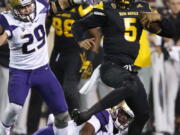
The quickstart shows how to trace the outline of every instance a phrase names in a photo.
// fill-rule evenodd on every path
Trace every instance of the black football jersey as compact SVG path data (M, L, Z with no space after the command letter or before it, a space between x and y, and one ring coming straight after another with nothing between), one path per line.
M176 18L175 18L171 16L169 16L169 18L172 22L176 28L176 32L173 38L173 39L175 42L176 43L180 38L180 28L179 30L180 26L180 14L179 12Z
M93 7L86 4L82 5L80 5L74 8L69 11L62 11L57 13L52 19L52 25L55 29L55 36L54 45L54 49L59 52L64 52L64 53L68 52L72 52L79 51L80 50L79 46L75 40L73 35L71 29L72 24L77 20L87 15L92 11Z
M118 8L116 3L114 2L109 2L105 3L101 2L99 4L95 5L94 4L93 14L81 20L77 21L78 22L73 25L73 32L77 41L79 41L83 40L82 37L82 33L87 29L95 27L101 27L102 32L104 36L103 47L104 47L105 59L108 59L115 62L123 65L126 64L133 64L138 54L140 46L139 42L141 34L143 29L139 20L139 12L150 12L151 10L148 3L147 2L139 1L139 2L132 3L130 7L126 9Z

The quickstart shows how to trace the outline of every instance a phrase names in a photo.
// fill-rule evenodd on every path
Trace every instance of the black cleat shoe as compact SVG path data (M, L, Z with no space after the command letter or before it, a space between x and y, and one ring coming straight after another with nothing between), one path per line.
M74 109L72 112L72 118L76 123L78 126L85 122L89 119L89 116L88 118L86 114L88 113L84 112L80 112L78 109Z

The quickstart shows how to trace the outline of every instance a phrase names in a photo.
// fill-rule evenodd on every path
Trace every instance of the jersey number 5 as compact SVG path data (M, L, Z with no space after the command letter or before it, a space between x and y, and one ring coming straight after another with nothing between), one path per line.
M136 40L137 36L137 29L135 25L132 24L136 24L136 18L124 18L125 29L124 36L125 39L130 42L134 42Z

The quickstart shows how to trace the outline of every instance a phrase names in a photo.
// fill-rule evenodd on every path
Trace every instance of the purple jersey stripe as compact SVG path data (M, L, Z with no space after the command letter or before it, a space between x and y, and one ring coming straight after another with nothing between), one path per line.
M0 25L1 25L6 29L10 28L9 27L9 24L7 20L4 16L5 15L0 14Z
M54 135L53 129L52 125L48 125L50 126L46 126L46 127L41 129L32 135Z
M101 124L101 127L99 131L102 131L107 132L106 128L105 127L109 122L109 112L106 110L104 110L100 112L95 115L97 117Z
M44 7L40 12L41 13L48 13L50 7L49 3L44 0L36 0L45 6Z

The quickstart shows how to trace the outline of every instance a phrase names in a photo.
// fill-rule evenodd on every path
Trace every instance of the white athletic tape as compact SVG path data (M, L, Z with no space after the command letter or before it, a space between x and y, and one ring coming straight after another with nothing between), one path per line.
M83 86L80 90L79 93L82 94L86 94L90 91L91 91L93 86L97 83L98 83L98 79L100 76L100 72L99 74L100 70L101 69L99 69L101 65L99 65L94 71L91 77L90 78Z

